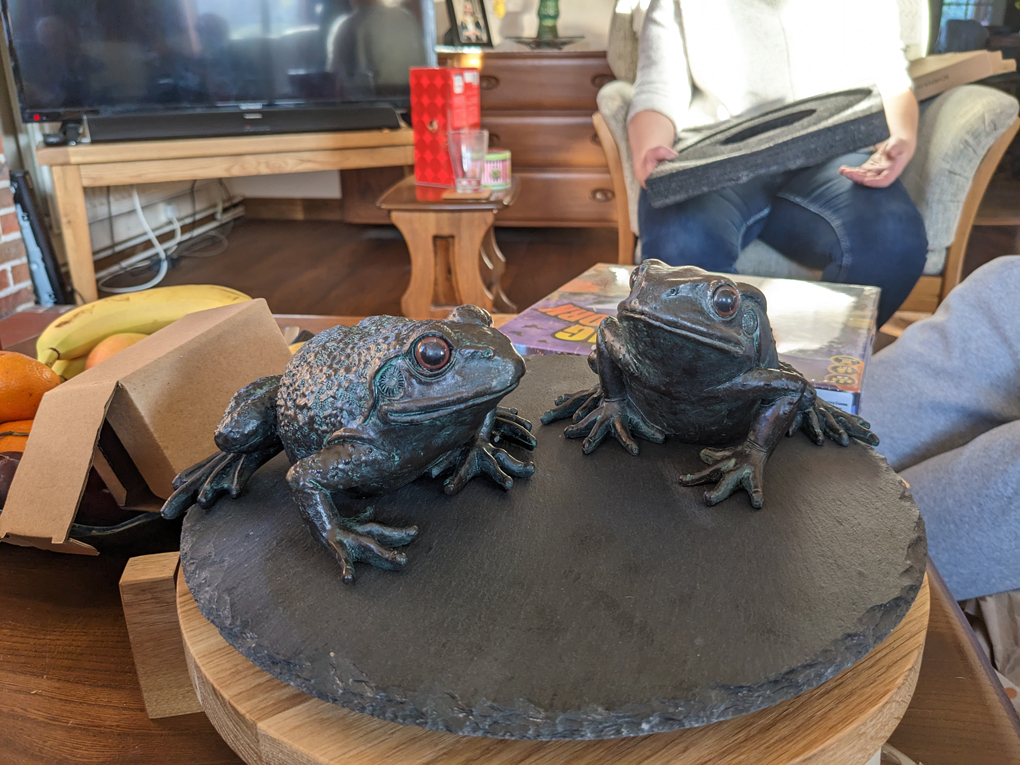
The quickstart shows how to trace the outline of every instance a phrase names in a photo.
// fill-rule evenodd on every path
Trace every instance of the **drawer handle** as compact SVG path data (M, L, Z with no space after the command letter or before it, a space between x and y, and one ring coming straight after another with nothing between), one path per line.
M497 77L490 75L482 75L480 78L480 89L486 91L495 89L501 83Z
M602 87L616 78L611 74L596 74L591 79L592 86L598 89L602 88Z
M500 134L489 131L489 142L490 146L498 143L502 140Z
M598 188L591 191L588 197L593 201L601 203L605 203L613 201L615 197L615 195L613 191L609 189Z
M599 137L597 133L593 133L590 137L590 142L597 146L601 146L601 142Z

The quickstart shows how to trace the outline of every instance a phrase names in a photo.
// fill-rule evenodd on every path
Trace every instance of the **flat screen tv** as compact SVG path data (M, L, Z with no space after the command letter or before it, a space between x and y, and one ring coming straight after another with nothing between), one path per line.
M436 64L434 0L0 0L23 121L38 122L88 118L93 140L188 134L201 135L393 126L397 110L409 107L409 67Z

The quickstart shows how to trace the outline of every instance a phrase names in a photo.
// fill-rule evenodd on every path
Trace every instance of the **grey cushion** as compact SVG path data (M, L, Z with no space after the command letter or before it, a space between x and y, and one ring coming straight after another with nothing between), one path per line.
M1016 99L1002 92L985 86L972 84L951 89L924 103L919 127L917 152L902 175L902 182L923 216L928 239L929 251L924 273L930 275L941 274L944 268L947 248L953 242L964 202L979 164L992 145L1016 119L1019 105Z

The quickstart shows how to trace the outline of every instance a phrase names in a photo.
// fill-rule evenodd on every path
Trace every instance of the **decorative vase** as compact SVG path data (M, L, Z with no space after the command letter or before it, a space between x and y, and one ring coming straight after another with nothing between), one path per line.
M559 15L559 0L540 0L538 8L538 17L539 23L537 37L540 40L552 40L558 38L557 22Z

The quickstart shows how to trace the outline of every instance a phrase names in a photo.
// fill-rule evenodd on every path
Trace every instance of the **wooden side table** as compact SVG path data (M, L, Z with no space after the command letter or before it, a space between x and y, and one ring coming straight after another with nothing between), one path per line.
M496 214L513 204L518 194L518 182L514 178L509 189L495 192L486 200L443 199L446 189L415 185L414 177L407 177L390 188L378 201L378 206L389 213L392 222L401 232L407 244L411 259L411 280L400 302L403 315L445 317L450 308L469 302L492 312L516 313L517 309L502 291L500 280L505 270L505 258L496 245L493 228Z

